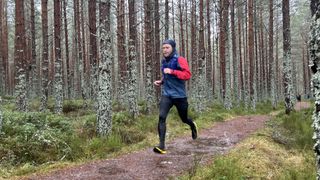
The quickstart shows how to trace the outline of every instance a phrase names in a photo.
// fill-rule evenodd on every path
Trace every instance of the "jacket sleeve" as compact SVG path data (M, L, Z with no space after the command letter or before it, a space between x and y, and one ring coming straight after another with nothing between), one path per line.
M181 69L182 70L173 70L171 74L176 76L178 79L185 80L189 80L191 77L191 73L186 59L182 57L179 57L178 59L178 63Z

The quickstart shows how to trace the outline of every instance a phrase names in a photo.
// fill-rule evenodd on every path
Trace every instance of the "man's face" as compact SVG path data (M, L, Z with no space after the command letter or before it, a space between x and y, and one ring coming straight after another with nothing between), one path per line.
M173 50L172 46L169 44L163 44L162 48L163 56L165 57L169 57Z

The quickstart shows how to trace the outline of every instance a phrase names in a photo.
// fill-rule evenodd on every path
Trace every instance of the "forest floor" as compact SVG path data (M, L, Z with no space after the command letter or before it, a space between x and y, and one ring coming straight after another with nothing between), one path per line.
M242 116L234 118L221 122L215 123L211 128L201 129L196 140L192 140L191 135L177 138L167 143L167 154L157 154L152 151L153 147L123 155L116 158L96 161L81 165L54 171L44 175L34 174L24 179L28 179L94 179L153 179L172 179L187 172L191 172L195 167L209 163L213 158L211 157L226 153L239 142L258 130L264 127L266 121L270 120L276 113L272 113L269 115L262 115ZM295 107L296 110L304 109L310 107L310 104L306 102L298 102Z

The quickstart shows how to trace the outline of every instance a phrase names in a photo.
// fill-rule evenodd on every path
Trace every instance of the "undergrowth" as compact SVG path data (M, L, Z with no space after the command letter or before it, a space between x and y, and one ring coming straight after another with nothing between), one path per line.
M312 109L307 109L297 112L293 112L288 115L282 111L269 122L267 127L244 141L240 143L227 154L218 156L213 158L213 162L208 166L204 167L204 166L197 167L191 177L189 173L182 176L178 179L226 179L230 180L237 179L279 179L283 180L298 179L316 179L316 173L315 160L312 148L314 143L312 139L313 131L311 126L312 122Z
M8 97L3 105L4 112L3 127L0 137L0 155L1 159L0 168L0 178L8 178L14 176L24 175L35 172L44 171L63 166L64 164L81 163L98 159L106 158L152 146L158 143L157 125L158 121L158 112L154 110L155 114L149 115L145 114L146 105L145 102L139 102L140 116L136 119L132 119L129 113L116 102L113 105L112 133L107 137L99 137L96 133L96 116L93 110L94 103L89 102L89 107L85 108L82 100L65 100L63 104L63 115L57 115L52 113L54 105L53 99L49 99L48 110L45 112L37 112L40 104L39 100L34 100L30 103L29 108L31 112L24 113L15 111L14 99ZM240 105L227 112L222 105L216 104L211 105L201 114L196 113L192 108L189 109L189 116L198 123L199 128L209 127L215 122L242 115L258 113L268 113L273 110L269 102L258 104L256 111L247 109ZM172 108L167 120L168 123L167 134L169 140L185 133L190 133L189 128L181 122L176 109Z

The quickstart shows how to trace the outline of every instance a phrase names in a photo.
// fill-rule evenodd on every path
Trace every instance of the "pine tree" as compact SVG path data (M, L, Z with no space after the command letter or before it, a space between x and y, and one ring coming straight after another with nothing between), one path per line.
M275 75L275 66L273 54L273 0L269 0L269 53L270 71L270 78L271 86L270 84L271 92L271 99L273 108L275 108L277 106L276 93Z
M90 0L89 3L89 23L90 39L90 43L89 54L91 69L90 67L90 72L91 78L90 76L91 82L91 92L92 100L93 98L95 103L97 98L97 96L96 98L98 83L98 73L97 68L98 64L97 51L97 42L96 37L97 35L96 30L97 32L96 21L96 0Z
M27 91L26 86L27 82L26 75L26 65L27 63L25 57L25 50L26 44L25 33L24 4L24 0L15 0L16 7L15 10L15 15L16 19L15 24L15 53L16 75L16 84L15 88L16 94L16 104L17 110L22 111L27 111Z
M153 65L152 58L152 44L151 40L152 32L151 12L152 8L151 3L149 0L144 0L144 9L145 15L144 17L145 27L144 31L145 35L145 51L146 71L146 85L145 83L146 89L146 94L147 108L147 112L150 113L152 104L153 102L153 96L154 96L152 80L152 63Z
M42 84L41 93L42 91L41 100L40 111L44 111L47 109L48 103L48 99L49 77L49 63L48 50L49 52L48 45L48 12L47 8L48 4L48 0L41 0L41 6L42 14L41 12L42 26L42 44L43 42L42 49Z
M119 88L118 92L119 96L119 103L121 103L121 105L125 105L126 100L126 92L127 72L126 52L126 46L125 39L126 41L125 24L125 13L124 0L117 0L117 45L118 57L119 69L118 67L120 77L119 78Z
M284 53L283 56L284 80L284 85L285 91L284 95L285 99L285 104L286 114L289 114L293 109L293 98L294 100L293 93L293 88L292 69L291 48L291 44L290 25L290 21L289 8L290 8L289 4L289 0L282 0L283 23L283 49Z
M254 62L254 41L253 22L253 0L249 0L248 3L248 20L249 18L248 27L248 56L250 69L249 70L249 90L252 106L253 109L255 109L255 104L256 100L254 96L255 91L254 84Z
M61 29L60 31L61 23L61 1L59 0L54 0L54 29L55 57L55 82L54 86L55 92L54 90L55 98L55 113L60 114L62 113L63 97L63 89L62 72L62 68L61 49Z
M129 51L128 72L128 77L129 79L128 90L129 110L132 117L135 118L137 117L139 113L137 99L138 101L138 93L137 88L138 90L138 84L137 80L138 74L136 50L137 33L136 26L136 21L135 4L135 0L128 0L129 8Z
M4 92L6 87L5 80L5 70L3 65L4 63L2 52L2 48L0 48L0 84L3 84L0 87L0 94L1 96ZM2 21L3 17L2 19L3 11L3 3L1 0L0 5L0 45L2 45L2 27L3 29Z
M109 0L100 0L100 6L99 4L100 14L100 43L101 61L99 65L99 69L98 84L99 88L98 91L98 95L97 102L98 100L97 121L97 132L100 136L104 136L110 134L112 127L112 60L113 58L111 53L112 51L111 41L110 18L110 9L111 5Z
M315 141L314 149L316 157L317 175L317 180L319 180L320 178L320 112L319 114L320 108L320 73L318 68L320 61L320 55L319 57L320 51L319 45L320 43L320 22L319 24L320 16L320 2L317 0L311 0L310 6L311 10L312 19L311 30L309 38L309 44L310 60L312 73L313 73L311 81L312 85L312 89L315 100L315 107L312 119L313 119L313 123L312 125L314 129L314 133L313 138Z
M37 65L36 56L37 58L36 51L36 39L35 20L35 7L34 0L31 0L31 51L31 73L31 81L28 82L32 84L30 84L29 87L31 87L31 97L36 97L37 94L38 96L38 88L39 90L37 71Z

